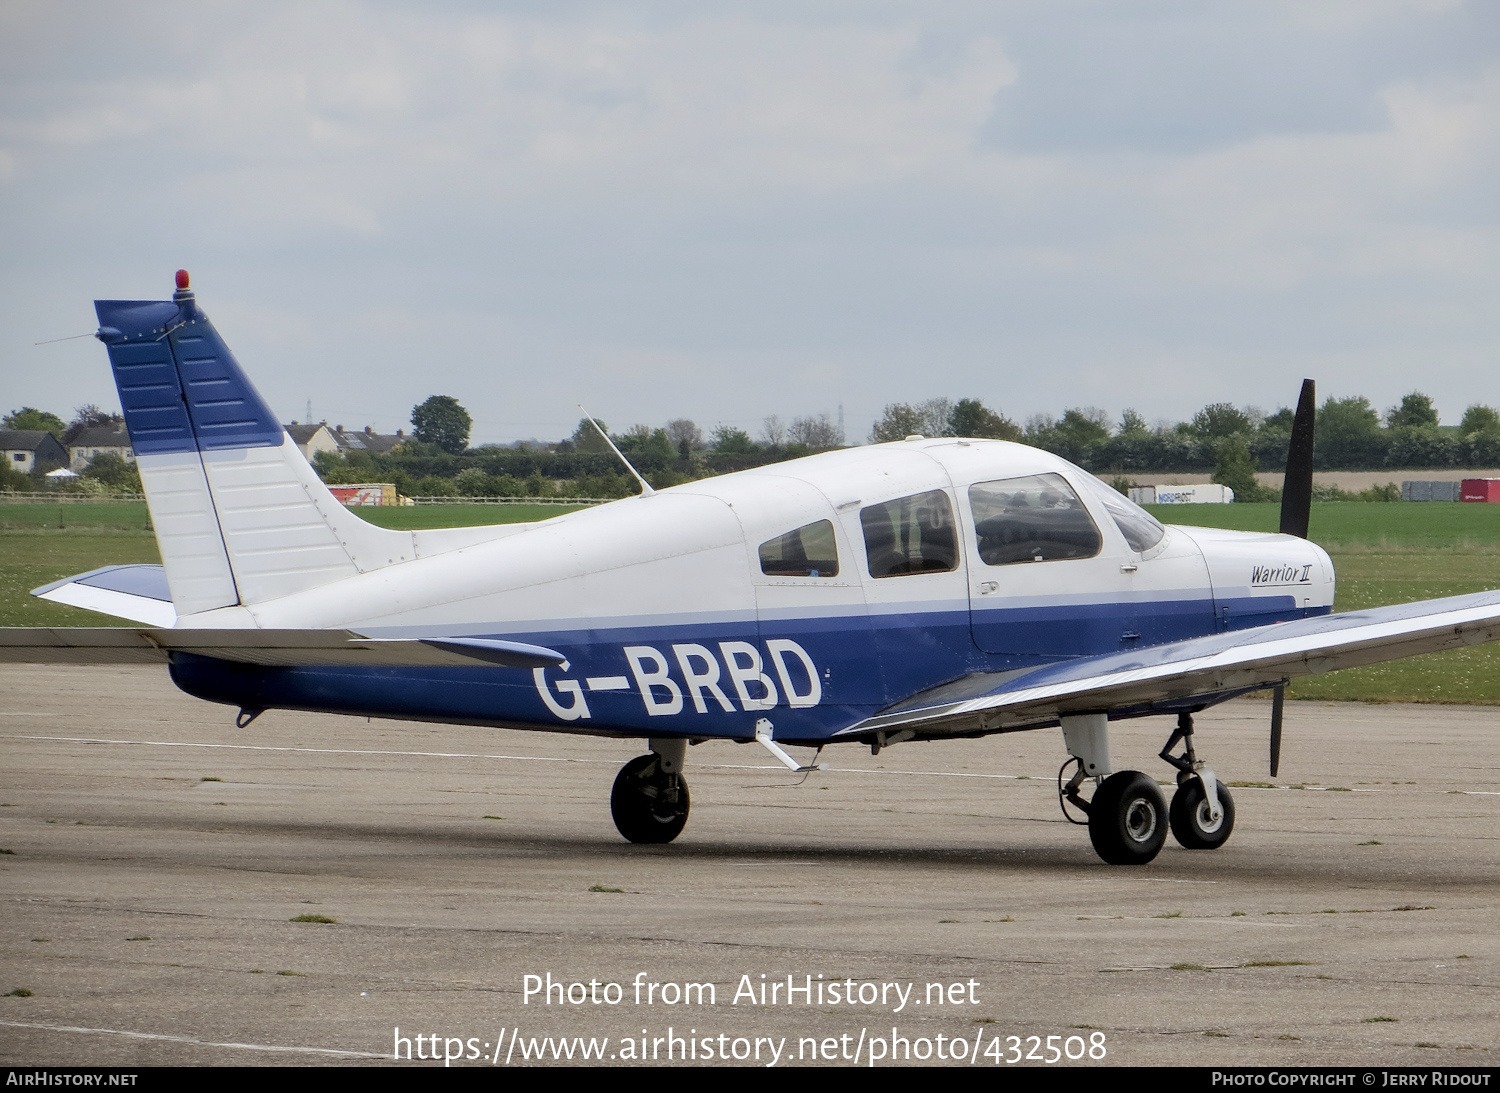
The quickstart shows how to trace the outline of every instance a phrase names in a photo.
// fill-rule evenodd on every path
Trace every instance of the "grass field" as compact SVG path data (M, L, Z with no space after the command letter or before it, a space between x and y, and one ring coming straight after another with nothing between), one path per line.
M1310 535L1331 553L1339 577L1336 610L1342 611L1500 588L1500 506L1447 503L1377 504L1334 502L1313 505ZM38 600L28 594L31 588L106 564L159 561L144 502L67 505L0 504L0 626L128 625L120 620ZM1500 643L1300 680L1290 690L1296 698L1500 704ZM547 519L572 509L557 505L495 506L457 504L361 510L360 515L383 526L406 529ZM1275 504L1152 506L1163 522L1274 532L1280 512Z

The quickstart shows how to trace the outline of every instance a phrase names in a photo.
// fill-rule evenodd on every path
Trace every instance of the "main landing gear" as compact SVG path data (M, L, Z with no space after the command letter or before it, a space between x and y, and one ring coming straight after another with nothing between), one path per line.
M1067 819L1088 826L1092 845L1101 858L1109 864L1144 865L1158 856L1169 830L1186 849L1216 849L1226 842L1234 826L1233 798L1207 765L1196 757L1192 742L1193 726L1191 713L1179 714L1177 726L1159 756L1178 770L1178 787L1169 806L1154 778L1138 771L1111 772L1106 714L1069 715L1061 718L1065 742L1071 756L1059 772L1059 800ZM1090 800L1083 800L1078 791L1084 781L1092 776L1099 785ZM1067 811L1070 804L1086 814L1087 820L1077 820ZM1072 764L1077 765L1072 777L1064 784L1063 775ZM1185 744L1182 755L1171 754L1178 742Z
M665 844L676 838L685 826L690 811L690 797L687 784L681 773L685 758L687 743L686 739L653 739L648 742L652 752L630 760L619 772L613 786L610 802L613 819L620 834L633 844Z

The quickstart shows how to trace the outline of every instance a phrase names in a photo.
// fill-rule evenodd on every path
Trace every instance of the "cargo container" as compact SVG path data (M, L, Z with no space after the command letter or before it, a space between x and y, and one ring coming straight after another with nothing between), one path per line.
M1500 501L1500 479L1466 479L1461 482L1461 500L1465 502L1487 502Z
M1229 487L1218 484L1182 484L1132 487L1129 492L1130 499L1139 504L1184 504L1207 503L1230 503L1234 501L1234 491Z
M1428 481L1403 481L1401 485L1402 501L1439 501L1458 502L1461 497L1461 482L1454 480Z

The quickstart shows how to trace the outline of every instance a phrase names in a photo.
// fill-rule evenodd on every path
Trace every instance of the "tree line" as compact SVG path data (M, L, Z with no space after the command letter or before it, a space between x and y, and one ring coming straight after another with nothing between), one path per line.
M655 488L846 446L848 440L827 413L784 421L774 415L765 418L757 435L723 424L706 435L691 419L677 418L657 427L639 423L617 433L584 417L572 434L557 441L470 448L471 415L453 396L435 395L412 409L413 436L387 453L356 450L316 454L316 468L330 484L376 481L391 482L408 496L626 496L638 488L605 442L604 433ZM1096 407L1070 408L1059 417L1035 415L1020 424L975 398L888 404L868 435L873 444L913 435L991 438L1015 441L1050 451L1097 474L1127 481L1130 474L1210 472L1248 501L1271 496L1257 485L1254 472L1284 469L1294 411L1284 406L1271 413L1221 402L1206 405L1186 421L1148 423L1136 409L1126 409L1117 420ZM1500 466L1500 411L1481 403L1467 407L1458 426L1442 426L1432 398L1415 390L1382 414L1363 396L1325 399L1316 412L1316 470L1421 470ZM28 407L4 417L6 428L51 430L62 436L84 424L114 424L120 418L92 406L79 408L73 423ZM98 488L139 488L134 469L101 456L83 475ZM35 488L1 482L0 488Z

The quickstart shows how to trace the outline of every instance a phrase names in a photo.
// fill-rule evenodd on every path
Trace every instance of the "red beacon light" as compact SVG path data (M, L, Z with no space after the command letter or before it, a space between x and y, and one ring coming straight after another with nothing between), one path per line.
M189 272L184 269L176 270L175 279L177 290L184 291L188 290L190 279Z

